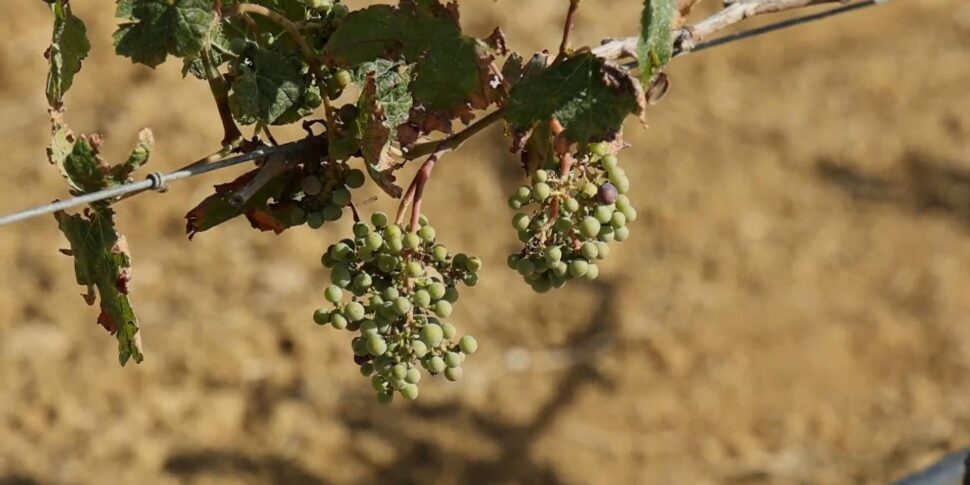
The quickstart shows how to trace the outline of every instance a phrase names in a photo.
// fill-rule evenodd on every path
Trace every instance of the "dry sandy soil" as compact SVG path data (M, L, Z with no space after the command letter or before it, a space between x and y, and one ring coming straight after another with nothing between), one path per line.
M119 220L135 255L133 299L142 319L147 360L140 366L118 367L114 340L94 324L95 311L83 304L53 219L41 218L0 230L0 483L827 483L882 483L970 442L970 53L970 4L960 0L903 1L676 60L669 97L649 112L649 130L631 122L626 133L635 146L623 156L641 215L630 241L616 247L598 282L536 297L503 264L515 243L504 202L519 176L496 128L442 163L432 183L428 211L449 245L483 256L488 265L480 286L463 294L455 319L482 342L461 383L427 382L418 402L380 406L350 360L349 335L314 327L309 316L320 303L327 275L317 262L323 248L349 226L275 236L253 232L242 220L186 241L182 215L228 172L182 183L165 195L147 195L122 203ZM131 146L138 128L152 126L159 144L151 170L169 170L212 150L221 133L204 84L182 80L174 63L154 72L114 56L109 41L114 26L111 1L73 2L89 26L95 48L68 100L69 120L77 130L106 134L108 157L117 158ZM39 0L9 0L0 22L0 139L6 170L0 181L0 211L7 212L65 195L64 183L44 159L47 130L43 89L50 16ZM500 23L521 52L557 44L564 2L463 2L464 22L478 34ZM577 42L634 32L639 1L600 0L583 4ZM384 201L369 207L390 210L394 204Z

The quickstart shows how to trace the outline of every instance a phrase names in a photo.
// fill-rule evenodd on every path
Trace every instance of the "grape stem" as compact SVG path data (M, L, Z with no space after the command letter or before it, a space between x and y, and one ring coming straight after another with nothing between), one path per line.
M418 229L424 190L433 169L438 160L447 150L442 150L430 155L419 170L415 177L415 187L413 204L411 214L410 226L409 228L412 233L416 233Z
M575 14L578 9L581 0L570 0L570 3L565 22L563 34L557 58L565 58L569 49L569 45L570 35L574 27L574 18Z
M209 51L206 48L202 53L201 57L206 73L207 82L216 104L222 126L223 126L224 136L221 143L224 147L233 145L242 139L242 134L238 128L233 118L229 104L229 86L225 79L219 71L212 64Z

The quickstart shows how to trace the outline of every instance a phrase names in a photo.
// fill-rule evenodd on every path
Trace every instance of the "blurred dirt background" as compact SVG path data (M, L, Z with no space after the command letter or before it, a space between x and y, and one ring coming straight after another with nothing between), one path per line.
M230 172L182 182L165 195L144 195L118 207L135 258L133 299L142 320L146 362L119 368L115 340L94 323L96 310L84 305L52 217L0 228L0 483L597 483L882 483L970 443L970 43L970 4L960 0L903 1L676 60L671 67L672 91L663 103L649 110L649 130L631 122L626 133L635 146L621 158L634 182L633 199L640 212L631 240L616 247L596 284L577 284L540 298L503 267L515 243L504 201L517 182L516 164L495 128L441 163L431 184L428 211L446 243L487 260L481 286L464 292L454 320L483 344L458 384L424 381L418 402L379 406L351 360L349 334L313 327L310 317L329 278L317 261L328 243L350 228L347 221L321 231L297 230L278 236L256 233L242 220L186 241L182 215ZM182 80L176 62L152 72L113 55L109 37L115 25L111 1L74 1L89 28L94 50L67 99L68 120L77 131L105 133L111 161L129 150L140 127L153 127L158 144L149 170L170 170L213 150L222 134L204 83ZM6 170L0 181L0 212L9 212L66 195L62 180L43 157L48 132L43 91L51 16L39 0L9 0L0 22L0 139ZM463 20L473 33L484 34L499 23L520 53L557 45L565 2L463 2ZM634 32L639 1L585 1L578 20L577 43ZM384 199L366 210L393 209Z

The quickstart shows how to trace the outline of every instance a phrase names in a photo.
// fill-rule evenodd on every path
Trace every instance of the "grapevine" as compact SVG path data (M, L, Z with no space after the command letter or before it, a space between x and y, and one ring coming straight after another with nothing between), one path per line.
M607 41L596 47L574 47L570 39L582 1L570 0L558 51L524 55L510 51L501 29L481 39L463 31L458 4L432 0L405 0L353 10L339 0L117 0L115 53L149 69L178 58L185 76L207 83L224 132L216 152L175 173L180 177L211 171L249 153L257 168L220 185L186 214L186 235L191 238L242 216L257 230L277 233L303 226L314 230L349 216L355 220L351 235L330 245L321 258L332 283L319 291L326 303L313 313L313 323L352 332L351 351L362 375L369 378L379 401L387 403L397 394L414 400L423 375L461 379L465 359L479 349L474 337L460 334L452 321L460 288L476 286L483 263L479 258L449 250L421 211L433 168L490 124L504 123L512 152L519 157L524 180L507 201L513 212L511 238L517 237L522 246L506 262L538 294L562 287L572 280L597 279L601 264L627 238L637 217L631 183L619 161L624 147L621 126L630 115L645 121L648 106L660 100L671 82L665 71L672 58L702 48L704 38L747 17L828 2L817 0L738 0L702 22L687 24L696 0L644 0L640 35ZM140 190L165 188L165 175L151 174L150 181L128 191L134 172L149 161L155 139L146 128L127 160L112 166L99 153L103 142L98 134L77 134L68 126L65 98L91 49L84 21L73 14L70 0L44 0L54 14L46 91L51 121L51 141L46 154L67 182L70 194L91 203L73 215L61 204L53 215L70 246L61 252L74 258L77 283L86 287L85 302L101 307L96 321L117 338L120 363L143 361L142 334L129 297L132 258L125 239L115 226L115 204ZM395 218L379 210L361 214L368 207L355 194L369 180L399 203ZM302 125L306 138L280 144L272 133L274 125ZM396 173L419 158L424 163L406 188Z

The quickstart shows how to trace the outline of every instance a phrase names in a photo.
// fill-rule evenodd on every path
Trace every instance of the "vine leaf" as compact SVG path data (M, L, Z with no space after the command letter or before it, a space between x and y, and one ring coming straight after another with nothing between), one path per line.
M402 189L394 183L396 179L392 172L397 168L393 164L393 160L388 154L391 129L388 116L378 89L378 84L374 74L370 74L367 78L358 103L360 114L357 121L361 135L361 153L370 176L387 194L395 198L401 197ZM387 95L394 90L385 90L383 94Z
M133 61L153 68L164 62L169 54L177 57L188 58L195 58L205 46L209 33L215 22L215 13L212 0L118 0L116 17L129 20L120 25L113 37L117 54L128 57Z
M239 74L232 86L233 92L229 100L234 117L244 124L261 123L270 125L291 109L297 109L303 105L307 89L302 72L302 62L296 56L286 56L273 51L260 49L252 53L249 63L239 65Z
M259 168L245 174L230 182L215 186L215 192L186 214L186 230L190 240L198 233L205 231L241 215L245 215L254 228L264 231L273 231L278 234L287 228L300 224L304 221L299 215L295 204L288 197L283 197L289 187L300 178L300 171L288 171L272 179L243 204L235 205L231 202L232 195L247 184L259 173ZM282 201L273 205L273 200Z
M130 358L139 364L143 359L138 322L128 297L128 284L131 278L130 257L126 240L115 228L114 215L109 202L98 202L81 214L68 214L62 211L55 213L58 225L69 241L71 248L62 252L74 257L77 283L88 287L85 299L90 305L96 302L95 287L100 298L100 312L97 322L118 338L120 364L125 365ZM132 172L148 161L153 143L152 132L146 129L140 132L138 144L126 161L113 167L108 165L100 156L101 137L97 135L76 135L63 123L63 111L52 110L52 138L48 153L49 161L58 167L70 186L72 194L79 195L119 185L128 181Z
M46 91L48 102L53 107L60 103L64 95L72 85L75 76L81 68L81 63L87 56L90 50L90 45L86 33L86 28L83 22L71 12L70 6L63 0L56 0L51 6L54 13L54 27L50 46L45 54L50 66L48 74Z
M500 74L493 64L495 49L484 42L463 34L458 19L457 4L442 5L438 0L402 0L398 6L376 5L351 13L340 25L330 38L324 49L324 56L331 65L353 68L381 58L413 65L409 90L413 96L413 105L408 122L417 132L426 133L433 131L451 132L451 120L459 118L466 122L473 118L472 110L485 108L504 99L504 85Z
M673 53L673 40L671 32L676 12L677 0L645 0L641 18L641 33L639 38L637 54L643 85L649 85L653 80L664 68L671 58Z
M62 211L55 214L59 229L64 233L70 244L70 250L61 250L66 254L73 255L77 283L88 288L85 300L90 304L95 304L95 287L100 298L100 312L97 322L118 338L119 360L123 367L130 358L141 364L143 357L139 326L128 296L128 284L131 278L130 255L125 237L117 232L114 226L113 212L108 206L93 210L86 210L83 215L76 214L70 215Z
M511 90L506 108L506 120L517 137L516 146L521 147L523 141L538 124L548 122L555 117L564 128L563 136L571 142L584 143L594 140L611 140L619 131L626 116L630 114L642 115L645 103L643 90L639 82L624 69L596 57L588 51L551 66L533 76L528 76Z

